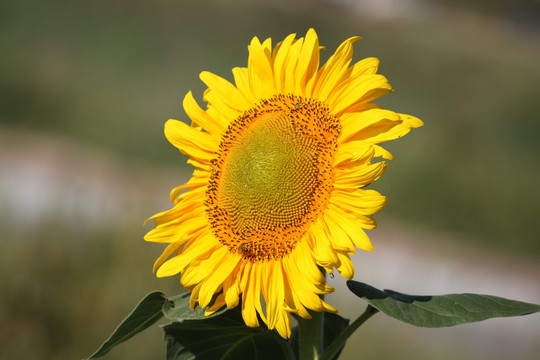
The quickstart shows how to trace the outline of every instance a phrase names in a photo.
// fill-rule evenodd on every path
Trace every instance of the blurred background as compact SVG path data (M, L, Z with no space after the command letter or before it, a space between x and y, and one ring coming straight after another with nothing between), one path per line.
M0 324L0 359L79 359L90 355L145 294L157 288L170 296L181 291L177 278L156 279L150 269L163 248L141 239L152 226L142 227L145 218L170 207L168 191L188 179L192 169L163 135L163 123L170 118L187 120L180 103L190 89L200 101L204 87L197 75L205 69L232 80L231 68L247 63L247 45L253 36L273 39L275 44L293 31L302 37L310 26L315 28L326 51L322 54L324 61L344 39L357 34L364 38L355 45L355 60L372 55L381 59L380 72L388 77L396 91L377 102L388 108L420 117L426 125L387 147L397 158L373 187L389 197L389 205L377 216L379 228L370 232L376 251L354 255L357 280L382 288L418 294L469 292L485 293L540 303L539 150L537 135L540 131L540 5L538 1L309 0L147 1L134 0L46 1L20 0L0 3ZM540 318L538 314L526 317L490 320L476 324L436 330L413 328L378 314L357 332L345 348L343 359L437 359L534 359L540 351ZM110 352L108 359L153 359L165 356L161 330L155 326ZM349 294L340 275L329 281L338 289L328 300L348 317L358 317L365 305Z

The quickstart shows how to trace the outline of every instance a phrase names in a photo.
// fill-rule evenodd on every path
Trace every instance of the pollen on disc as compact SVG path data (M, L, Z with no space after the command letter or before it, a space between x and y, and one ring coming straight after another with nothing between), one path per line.
M258 260L281 257L292 249L307 226L314 221L328 202L333 182L332 162L339 133L339 123L319 102L308 102L305 107L301 98L280 96L270 100L248 112L231 124L221 143L221 153L213 165L213 170L206 201L207 211L214 233L232 251L238 251L245 259Z

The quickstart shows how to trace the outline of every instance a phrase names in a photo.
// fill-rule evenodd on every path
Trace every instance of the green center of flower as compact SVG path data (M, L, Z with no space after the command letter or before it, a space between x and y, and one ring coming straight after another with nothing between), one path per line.
M292 250L310 223L314 221L327 206L332 188L333 178L332 164L340 129L338 120L329 113L327 108L320 102L282 95L266 101L251 109L231 124L222 139L219 156L213 164L206 203L208 216L213 230L221 242L247 259L254 261L282 257Z
M310 208L307 205L313 201L317 178L317 145L315 140L296 131L287 115L283 113L269 113L263 115L237 138L237 145L232 147L222 173L220 190L218 194L218 201L234 215L235 229L240 232L259 226L297 226Z

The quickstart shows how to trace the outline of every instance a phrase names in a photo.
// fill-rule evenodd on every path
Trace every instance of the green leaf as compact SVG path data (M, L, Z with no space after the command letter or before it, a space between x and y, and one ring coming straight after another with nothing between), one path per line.
M323 343L323 349L327 349L342 332L349 326L350 320L342 317L336 314L324 312ZM333 360L338 359L341 352L345 344L343 344L334 357L332 357Z
M323 351L328 348L341 333L348 327L350 320L342 317L339 315L323 311ZM299 358L300 347L299 344L299 327L295 326L292 330L291 337L288 342L292 348L296 358ZM344 343L333 358L331 359L337 359L344 346ZM296 317L299 315L293 315Z
M177 360L196 359L200 360L229 359L255 359L259 360L288 359L294 359L292 352L286 341L279 336L275 331L269 331L266 327L250 328L245 325L239 309L235 308L215 317L199 320L186 320L169 324L163 326L167 343L167 360Z
M113 333L89 359L94 359L102 356L109 352L115 346L127 340L157 322L163 316L162 309L163 305L167 301L163 293L156 291L145 296L134 309L120 324Z
M364 283L348 280L347 285L354 294L366 300L369 304L387 315L396 319L416 326L433 328L454 326L460 324L480 321L497 317L506 317L530 314L540 311L540 305L522 302L489 295L469 294L451 294L436 296L421 296L404 294L390 290L382 291Z
M199 320L206 319L212 317L217 316L228 310L226 307L224 307L211 315L207 316L204 315L206 308L196 307L194 311L190 307L190 297L191 293L186 293L171 297L164 303L162 311L166 318L170 320L175 320L179 321L188 320Z

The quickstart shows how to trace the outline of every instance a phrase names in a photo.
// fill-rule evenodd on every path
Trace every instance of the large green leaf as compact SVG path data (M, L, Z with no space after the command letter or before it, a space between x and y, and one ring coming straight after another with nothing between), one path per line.
M109 352L115 346L127 340L155 323L163 317L162 308L165 302L167 301L163 293L156 291L145 296L134 309L120 324L112 334L101 346L95 353L91 355L89 359L94 359L102 356Z
M252 328L245 326L239 309L235 308L215 317L199 320L186 320L169 324L163 326L167 343L167 360L177 360L196 359L200 360L229 359L255 359L259 360L294 359L292 351L285 340L280 337L275 331L269 331L266 327Z
M433 328L454 326L460 324L474 322L497 317L506 317L524 315L540 311L540 305L522 302L489 295L469 294L451 294L436 296L420 296L403 294L390 290L382 291L364 283L348 280L347 285L352 292L365 300L372 306L389 316L399 320L416 326Z
M228 309L225 307L209 316L204 315L206 308L196 307L193 311L190 307L190 297L191 293L185 293L176 296L170 297L167 302L164 303L163 308L163 313L165 317L171 320L176 320L180 321L187 320L200 320L205 319L219 315Z

